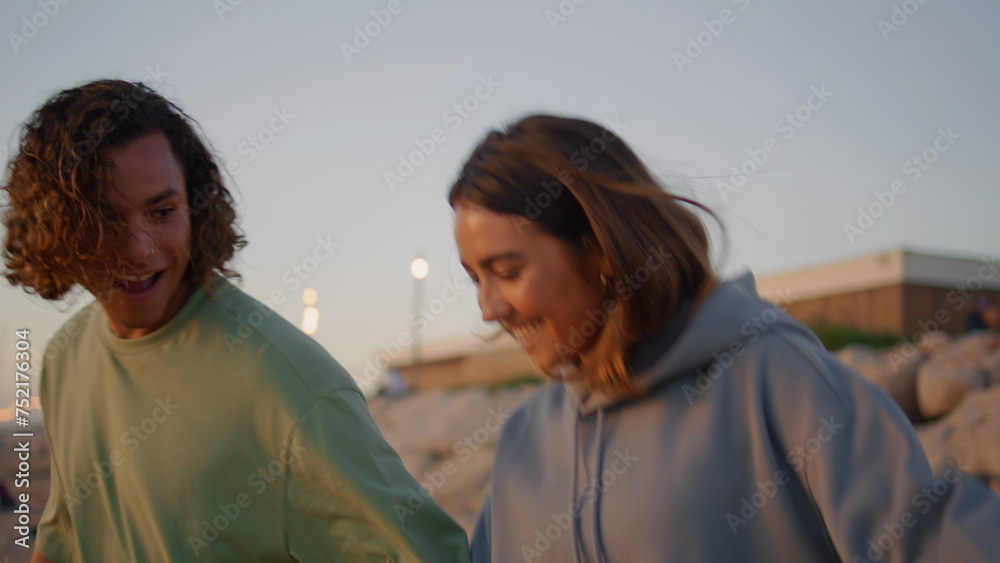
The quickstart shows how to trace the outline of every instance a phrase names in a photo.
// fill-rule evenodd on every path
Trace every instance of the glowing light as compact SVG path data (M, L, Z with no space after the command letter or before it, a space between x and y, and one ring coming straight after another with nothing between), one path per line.
M424 258L416 258L411 262L410 271L412 276L417 279L425 279L429 273L429 263Z
M312 306L309 306L304 309L302 321L302 329L306 334L311 335L315 334L318 329L319 313L318 309Z
M307 306L311 307L317 304L318 298L318 294L316 290L312 288L308 288L303 291L302 297L303 303Z

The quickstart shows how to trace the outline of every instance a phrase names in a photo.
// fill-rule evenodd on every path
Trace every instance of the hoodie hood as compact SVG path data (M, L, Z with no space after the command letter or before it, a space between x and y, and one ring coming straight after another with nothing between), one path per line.
M738 354L744 346L757 340L761 334L775 324L792 324L780 311L778 306L761 299L757 293L754 275L748 272L733 280L720 283L695 311L690 300L682 302L673 318L668 320L661 329L645 340L631 357L630 363L635 373L634 380L645 394L674 379L688 375L693 371L721 358L725 354ZM581 416L631 400L625 397L589 392L580 380L566 381L566 387Z
M631 356L629 364L635 374L635 380L644 394L719 359L724 354L740 354L734 349L747 345L760 337L760 330L767 328L765 318L773 324L783 317L774 310L776 306L761 300L756 291L755 280L750 272L734 280L720 283L696 310L691 299L681 302L675 314L655 333L645 340ZM567 392L578 413L574 422L572 492L571 503L578 504L579 466L589 464L582 458L580 425L582 418L596 412L596 453L594 460L596 475L602 475L606 447L605 432L605 411L633 398L589 392L579 378L567 382ZM594 553L599 563L606 559L599 519L602 494L599 488L593 494L594 509L590 521ZM579 563L583 521L574 520L572 529L574 562ZM772 315L764 315L770 308Z

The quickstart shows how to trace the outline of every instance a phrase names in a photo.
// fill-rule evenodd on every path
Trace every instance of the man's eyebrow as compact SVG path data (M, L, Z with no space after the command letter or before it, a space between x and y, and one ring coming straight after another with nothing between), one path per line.
M156 204L162 201L179 195L179 193L176 189L172 188L166 188L165 190L158 194L150 198L146 202L146 206L151 206Z

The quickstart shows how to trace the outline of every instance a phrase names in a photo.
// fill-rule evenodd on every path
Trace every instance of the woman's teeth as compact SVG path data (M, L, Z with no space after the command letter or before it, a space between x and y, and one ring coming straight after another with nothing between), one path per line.
M521 326L515 328L511 328L511 332L517 340L522 341L533 335L541 326L541 321L536 321L529 324Z

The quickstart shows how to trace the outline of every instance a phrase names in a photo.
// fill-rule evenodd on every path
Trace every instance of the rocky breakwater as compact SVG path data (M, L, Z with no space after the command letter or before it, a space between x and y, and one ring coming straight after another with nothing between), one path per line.
M455 390L428 390L399 397L378 396L369 401L370 411L385 438L399 454L406 468L425 489L411 491L406 502L395 507L396 514L403 522L422 508L429 494L471 535L481 507L489 492L491 471L496 442L503 423L515 409L537 389L538 385L533 384L510 388L471 387Z
M834 354L894 398L913 423L935 472L942 474L951 462L959 461L968 472L984 480L1000 495L1000 334L983 332L953 338L939 333L929 335L917 344L904 344L888 350L876 350L855 344ZM538 384L496 389L478 386L452 390L427 390L398 397L380 396L369 400L371 414L388 442L395 448L408 470L424 489L410 491L408 500L396 507L396 515L404 522L419 511L430 494L470 535L489 489L492 462L500 429L506 418L538 388Z
M838 358L891 395L914 424L932 466L938 472L944 471L948 463L960 460L963 468L984 481L1000 495L1000 335L989 330L953 337L937 332L916 343L905 343L888 350L875 350L859 345L851 345L837 352Z

